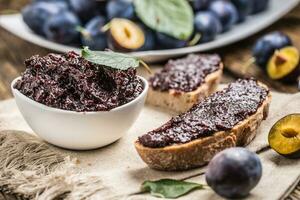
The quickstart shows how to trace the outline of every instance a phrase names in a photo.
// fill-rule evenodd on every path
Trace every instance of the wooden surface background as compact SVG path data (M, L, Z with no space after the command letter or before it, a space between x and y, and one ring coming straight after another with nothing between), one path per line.
M300 49L300 5L283 18L265 30L253 36L235 44L215 50L214 51L222 56L225 62L226 70L222 82L226 83L230 82L239 77L242 77L246 75L241 73L241 67L244 62L251 57L251 48L256 38L267 32L274 30L279 30L289 34L297 47ZM37 46L22 40L0 27L0 100L8 99L12 97L10 90L10 83L15 77L19 76L22 71L24 71L24 60L29 57L35 54L44 55L52 51ZM274 90L291 93L298 92L297 85L296 83L292 85L285 85L281 83L270 80L258 66L252 66L246 76L255 76L260 80L268 85ZM20 9L24 3L30 0L0 0L0 13L5 13ZM298 190L296 190L286 199L300 199L299 190L300 192L300 186L298 183ZM9 195L5 195L0 192L0 199L16 199L16 197Z

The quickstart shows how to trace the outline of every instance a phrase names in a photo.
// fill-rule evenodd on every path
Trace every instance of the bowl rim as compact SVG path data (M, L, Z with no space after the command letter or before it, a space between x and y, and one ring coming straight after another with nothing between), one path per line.
M113 112L122 110L127 107L138 102L139 101L143 98L143 96L147 95L147 93L149 86L148 82L144 77L137 75L137 76L143 83L143 90L136 98L131 101L127 103L112 109L108 111L86 111L80 112L68 110L64 110L59 108L51 107L38 102L37 102L21 93L20 91L14 88L14 84L15 84L17 80L21 79L21 76L18 77L14 79L11 83L11 89L14 96L16 98L21 97L19 98L35 106L48 111L62 113L66 114L85 115L105 114L111 113Z

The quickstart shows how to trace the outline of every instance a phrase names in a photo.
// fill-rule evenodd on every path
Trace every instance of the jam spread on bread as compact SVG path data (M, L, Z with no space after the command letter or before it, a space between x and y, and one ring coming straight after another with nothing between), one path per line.
M43 57L37 55L30 58L25 61L26 69L21 78L13 86L26 96L38 102L51 107L67 110L80 112L85 111L107 111L127 103L136 98L143 90L143 83L136 75L136 70L132 68L125 70L117 70L90 63L82 57L73 52L63 54L49 54Z
M186 92L190 92L196 90L201 84L205 82L206 76L220 69L221 59L217 54L192 54L180 59L172 60L168 61L168 62L162 70L149 79L150 85L154 90L165 91L172 89L177 91Z
M144 146L154 148L169 146L169 145L186 143L199 138L210 136L216 132L229 130L237 124L256 112L266 98L269 92L266 88L259 85L255 79L240 79L232 83L226 88L213 94L194 106L187 112L172 118L172 119L162 126L146 134L139 137L139 142Z

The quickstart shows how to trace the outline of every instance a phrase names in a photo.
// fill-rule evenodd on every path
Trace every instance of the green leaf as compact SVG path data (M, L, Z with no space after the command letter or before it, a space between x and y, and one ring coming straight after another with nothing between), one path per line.
M89 47L84 47L81 52L82 57L83 57L87 60L93 63L116 69L122 70L126 70L129 68L135 68L139 67L140 63L140 59L132 56L120 53L118 53L111 51L92 51L87 48Z
M84 47L81 51L81 53L82 57L83 57L90 62L100 65L120 70L126 70L130 68L136 68L140 66L141 63L146 69L149 73L153 73L149 67L144 61L140 59L126 54L118 53L111 51L90 51L88 47Z
M150 192L152 194L151 195L163 198L176 198L188 193L196 189L203 189L203 185L201 184L183 181L176 180L170 179L160 179L162 180L152 181L145 181L142 185L142 190L146 192Z
M193 25L194 15L191 7L187 0L134 0L135 10L138 16L146 25L155 30L176 38L182 40L188 40L191 36L193 32Z

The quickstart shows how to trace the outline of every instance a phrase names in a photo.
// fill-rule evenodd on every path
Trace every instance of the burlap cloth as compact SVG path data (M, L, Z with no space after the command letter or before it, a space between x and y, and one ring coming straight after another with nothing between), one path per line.
M149 179L153 180L164 178L184 179L201 183L205 183L204 175L205 167L183 172L163 172L150 169L140 158L134 148L133 143L138 136L160 125L168 120L172 114L154 107L145 106L137 121L124 137L110 146L92 151L70 151L46 145L42 142L30 137L26 138L26 133L33 133L19 113L14 100L8 100L0 103L0 157L0 189L12 193L30 198L45 199L52 199L56 197L64 197L68 199L128 199L132 200L157 199L147 194L139 193L139 189L142 182ZM269 130L275 121L288 114L300 112L300 93L293 95L281 94L273 92L273 96L268 119L262 123L255 139L247 148L258 153L263 165L263 177L247 199L268 199L272 200L286 197L290 190L299 181L300 173L300 159L286 159L267 147L267 137ZM210 189L206 189L193 192L179 199L189 200L222 199ZM59 166L59 170L53 166Z

